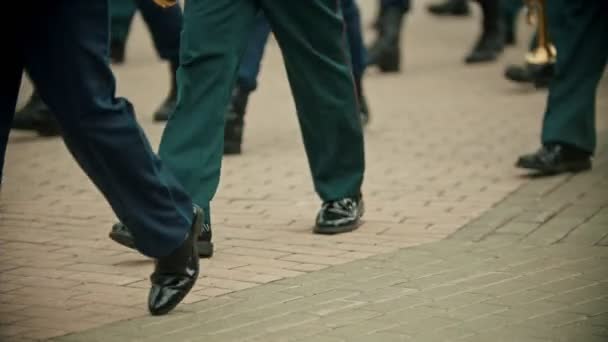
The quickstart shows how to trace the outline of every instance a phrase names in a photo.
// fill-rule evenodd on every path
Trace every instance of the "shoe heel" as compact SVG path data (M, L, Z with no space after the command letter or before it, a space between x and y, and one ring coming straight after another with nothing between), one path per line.
M240 143L232 142L225 142L224 145L224 154L229 154L227 155L234 154L241 154L241 145Z
M380 70L385 73L394 73L400 71L400 54L398 50L391 50L384 53L382 57L378 59L378 66Z
M197 244L197 248L199 257L202 258L210 258L213 256L214 252L214 246L212 242L208 241L202 241L198 240L196 244Z

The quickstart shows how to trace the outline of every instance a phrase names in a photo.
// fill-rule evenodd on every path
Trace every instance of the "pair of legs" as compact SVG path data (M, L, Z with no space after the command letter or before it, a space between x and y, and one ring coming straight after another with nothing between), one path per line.
M26 70L45 101L50 107L61 127L66 145L80 166L106 198L119 219L131 227L137 249L144 254L157 260L152 280L149 308L153 314L164 314L178 304L193 285L198 274L198 259L192 238L200 229L201 214L197 209L193 215L193 205L190 197L154 153L135 119L132 106L127 100L115 97L115 80L107 63L108 45L108 5L106 0L59 0L52 3L42 3L26 0L15 5L22 25L5 29L5 42L11 52L0 66L2 90L0 97L0 176L22 74ZM179 285L166 287L177 280ZM4 23L12 22L7 18L2 18Z
M209 203L217 188L223 151L225 114L236 79L242 53L247 45L249 34L261 9L280 45L294 98L316 191L326 205L320 214L316 226L322 228L327 224L355 228L361 214L360 191L364 170L363 136L347 44L344 38L344 25L339 2L332 0L317 0L288 2L269 0L189 0L185 6L178 83L180 95L175 113L168 121L160 147L160 156L173 166L173 170L180 181L193 195L196 204ZM338 204L347 207L344 217L328 218L338 211L333 207Z
M139 9L151 33L156 50L160 58L168 62L170 66L171 80L170 90L168 96L154 113L153 118L158 121L165 121L174 110L177 96L175 81L175 73L179 63L180 34L182 26L182 12L179 6L164 9L156 5L150 0L110 0L111 34L111 45L110 54L114 63L124 63L124 54L126 41L132 19L137 9ZM25 107L16 114L12 128L26 130L33 130L42 135L52 136L60 134L59 125L54 119L48 107L35 90Z
M224 150L226 154L237 154L241 152L241 147L244 124L243 118L245 114L249 95L257 88L257 81L266 44L271 31L270 25L264 14L260 13L255 20L255 27L248 43L238 71L237 82L232 98L231 104L226 118L225 141ZM361 117L364 124L369 120L369 116L367 104L363 94L362 79L365 68L366 51L363 42L359 9L354 0L342 0L341 5L350 50L351 64L361 112Z
M595 111L597 88L608 60L608 23L605 19L605 15L608 11L608 3L602 1L585 3L573 2L566 0L553 0L547 2L548 19L554 42L558 51L555 67L555 74L549 88L549 93L541 137L543 148L534 154L522 156L518 161L517 166L550 174L571 171L582 171L591 167L590 156L594 153L596 146Z

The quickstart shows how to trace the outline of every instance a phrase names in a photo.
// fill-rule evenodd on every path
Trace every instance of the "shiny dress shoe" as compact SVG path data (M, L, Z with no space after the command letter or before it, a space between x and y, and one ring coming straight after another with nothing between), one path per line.
M177 95L176 74L178 66L178 63L171 63L170 67L171 79L171 88L169 93L167 97L153 115L153 120L157 122L163 122L168 120L175 110L177 103Z
M544 146L535 153L521 156L516 163L516 167L537 171L541 174L548 175L570 172L579 172L591 169L592 163L591 158L591 154L574 147L557 144Z
M493 61L497 59L502 52L504 44L504 38L500 31L493 32L484 32L479 39L475 45L472 51L465 59L465 63L469 64Z
M224 149L224 154L229 155L240 154L241 152L242 139L244 130L244 118L250 92L237 85L233 92L231 102L225 117Z
M35 90L24 107L15 114L12 124L12 129L19 130L34 131L43 136L56 136L61 135L60 127L58 122L36 91Z
M357 197L349 197L334 201L329 201L324 203L317 217L314 232L318 234L338 234L352 231L358 228L361 222L360 220L364 212L364 204L361 196Z
M470 13L470 11L467 0L446 0L445 2L436 4L429 5L427 9L432 14L440 16L468 16Z
M211 225L203 222L201 229L201 233L198 237L196 243L199 257L204 258L209 258L213 256L214 246L212 242L212 234ZM111 232L109 234L110 239L111 239L119 244L131 249L135 249L134 240L132 234L127 226L120 222L118 222L112 226Z
M520 83L531 83L537 88L543 88L548 87L554 75L554 67L553 63L548 63L539 65L533 64L526 64L522 66L516 65L508 66L505 71L505 78L512 81Z
M196 208L191 229L183 244L169 255L165 257L159 258L155 261L155 269L150 278L151 282L151 287L148 298L148 304L149 312L153 315L164 315L176 307L190 291L196 282L200 271L198 254L196 244L196 240L200 233L204 218L203 212L200 208Z

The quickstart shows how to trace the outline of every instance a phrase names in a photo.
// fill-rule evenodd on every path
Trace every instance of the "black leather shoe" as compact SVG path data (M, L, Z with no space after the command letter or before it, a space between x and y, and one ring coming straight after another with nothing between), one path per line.
M155 261L155 269L150 278L152 284L148 298L148 304L149 312L153 315L164 315L176 307L190 291L196 282L200 271L198 254L196 244L196 240L200 233L204 218L203 211L199 208L195 208L195 212L191 230L184 243L168 256L160 258Z
M355 77L355 85L357 96L360 113L361 122L364 127L369 123L370 117L369 109L366 98L364 95L362 84L362 79L359 77Z
M370 66L377 65L380 71L388 73L394 72L398 72L400 69L401 50L400 43L401 32L404 19L404 13L398 8L390 7L384 10L379 23L380 27L376 41L368 48L368 56L366 64Z
M361 196L357 197L348 197L335 201L331 201L324 203L317 217L314 232L318 234L335 234L349 232L358 228L360 224L360 220L364 212L364 204Z
M440 16L468 16L470 13L470 11L467 0L448 0L444 2L436 4L432 4L428 6L428 11L432 14Z
M369 108L367 104L367 102L365 96L359 96L358 102L359 100L360 114L360 115L363 127L364 126L368 125L370 118Z
M114 64L119 65L124 63L125 61L125 42L111 41L110 44L110 60L112 64Z
M198 237L196 243L198 251L199 257L204 258L212 258L214 251L214 246L212 242L212 234L211 225L203 222L201 229L201 233ZM127 226L120 222L118 222L112 226L111 232L109 233L109 237L115 242L128 248L135 249L134 239L130 231Z
M167 97L153 115L153 120L157 122L163 122L168 120L175 110L177 103L177 94L176 75L178 64L176 63L170 63L171 84L171 88Z
M579 172L591 169L592 163L591 158L591 154L576 148L564 145L556 144L544 146L535 153L521 156L516 163L516 167L537 171L541 174L546 175L550 175L568 172Z
M158 122L162 122L167 121L174 111L176 106L177 100L177 95L175 91L171 91L167 98L163 102L153 115L154 121Z
M241 152L242 139L244 128L244 118L250 92L236 85L233 92L231 102L225 117L224 151L226 155L240 154Z
M517 41L514 31L507 31L505 34L504 39L506 47L507 46L512 46L516 45Z
M40 136L56 136L61 135L61 132L59 124L49 109L40 97L35 90L24 107L15 114L12 124L12 129L20 130L33 131L37 132Z
M538 65L534 64L526 64L522 66L516 65L508 66L505 70L505 78L512 81L520 83L529 83L534 84L535 87L540 88L548 87L554 75L554 65L550 63Z
M497 59L502 52L504 44L504 38L500 31L494 32L484 32L479 39L475 45L472 51L465 59L465 63L469 64L493 61Z

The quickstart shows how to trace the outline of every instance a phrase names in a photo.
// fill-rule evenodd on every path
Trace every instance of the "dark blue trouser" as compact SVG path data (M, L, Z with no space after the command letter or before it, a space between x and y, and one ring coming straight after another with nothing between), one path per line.
M238 72L238 83L241 88L248 91L253 91L257 86L257 80L260 70L260 66L267 40L271 30L269 25L264 15L260 14L256 20L254 31L252 33ZM346 27L351 57L351 61L353 72L355 79L360 79L365 69L366 50L363 41L361 30L361 22L359 9L354 0L342 0L341 4Z
M382 9L385 9L391 7L396 7L400 8L405 12L409 10L410 8L410 0L380 0L380 5Z
M26 69L42 98L56 116L61 125L65 142L78 163L106 198L119 219L132 229L137 248L145 255L158 258L169 254L183 243L192 221L192 204L189 197L154 153L134 117L132 106L125 99L115 98L115 80L108 64L109 13L107 0L59 0L51 2L24 0L15 4L21 25L3 30L5 48L11 51L0 65L0 155L3 159L23 69Z
M110 0L111 20L111 39L122 44L126 42L132 20L137 9L139 9L145 22L149 29L157 52L162 59L177 63L179 57L180 35L182 28L182 12L180 6L174 6L167 8L163 8L157 5L151 0Z

